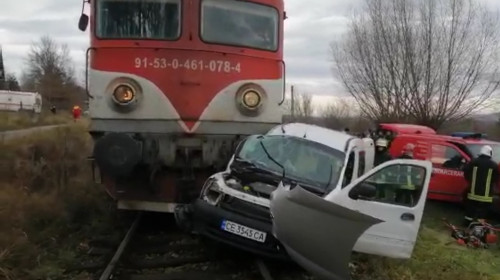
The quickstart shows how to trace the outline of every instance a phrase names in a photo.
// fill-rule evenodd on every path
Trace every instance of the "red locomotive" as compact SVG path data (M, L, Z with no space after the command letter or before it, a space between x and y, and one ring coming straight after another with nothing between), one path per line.
M223 0L147 0L141 1L119 0L84 0L82 8L90 7L90 17L83 10L78 26L84 32L89 24L91 43L87 51L87 70L86 81L91 121L90 132L94 140L93 165L110 196L117 200L119 208L165 212L172 212L177 204L187 203L199 194L199 190L206 178L218 170L224 169L239 139L247 135L264 133L281 122L285 89L283 51L283 22L286 17L283 0L259 0L245 1Z

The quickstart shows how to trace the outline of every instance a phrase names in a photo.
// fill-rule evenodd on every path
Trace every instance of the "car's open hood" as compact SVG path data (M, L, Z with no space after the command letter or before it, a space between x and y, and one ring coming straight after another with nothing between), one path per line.
M290 190L281 183L271 197L270 207L273 220L273 234L285 247L291 258L306 269L321 279L336 280L345 280L350 278L348 267L353 247L358 239L369 227L382 221L328 201L305 190L299 186Z

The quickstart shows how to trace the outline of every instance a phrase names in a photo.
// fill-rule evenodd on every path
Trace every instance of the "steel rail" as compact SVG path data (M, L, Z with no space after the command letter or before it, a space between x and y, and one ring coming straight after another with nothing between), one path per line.
M135 220L122 241L119 246L110 262L107 266L102 274L99 279L100 280L108 280L112 273L116 265L123 253L126 247L131 239L137 228L139 223L142 216L142 212L137 215L137 216Z

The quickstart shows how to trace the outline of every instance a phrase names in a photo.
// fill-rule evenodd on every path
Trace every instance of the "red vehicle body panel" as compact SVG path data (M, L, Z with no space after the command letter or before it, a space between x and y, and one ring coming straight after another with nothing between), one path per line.
M113 132L139 133L143 139L154 139L162 149L172 151L162 154L161 169L150 168L140 174L126 179L114 177L104 172L99 173L109 195L118 200L179 203L184 200L179 198L190 190L180 178L185 175L180 159L203 163L199 169L193 170L194 182L189 181L189 186L194 186L193 193L197 193L207 177L214 172L207 166L211 159L224 161L223 157L212 156L212 152L233 145L241 134L252 134L281 122L278 109L284 98L284 79L283 42L284 0L258 0L244 1L270 6L277 12L277 51L261 50L248 47L205 42L201 35L201 14L202 0L181 1L179 37L173 40L99 38L97 32L98 15L97 11L99 0L91 2L90 29L90 47L87 52L89 64L88 84L90 95L95 94L89 110L94 126L89 129L96 135ZM124 77L135 81L144 97L134 111L122 113L112 109L106 101L111 94L113 81ZM267 101L260 115L251 117L241 116L240 112L232 113L237 107L236 93L241 84L252 84L262 87L264 91L263 99ZM147 147L157 154L159 149L152 145ZM191 143L197 147L191 149Z
M185 50L172 51L167 49L158 50L142 48L138 50L131 48L129 49L101 49L94 53L92 67L98 70L116 72L125 72L146 78L160 88L172 104L188 128L191 129L202 113L216 95L227 85L240 80L277 79L281 76L281 63L266 59L258 59L250 57L239 57L235 55L224 55L220 53L209 53ZM241 68L240 73L235 70L223 76L216 72L206 71L193 71L186 69L181 70L167 69L173 65L191 65L190 67L200 67L208 65L206 61L231 61L231 69ZM145 68L134 68L134 57L140 56L142 61L157 61L161 58L159 64L166 62L166 68L155 71Z
M91 44L90 65L92 69L109 72L128 73L142 77L154 83L170 101L187 127L189 132L208 105L221 90L231 83L242 80L279 79L282 75L283 61L283 33L284 5L283 0L256 0L248 1L275 7L279 14L278 49L274 52L235 46L206 43L201 39L200 26L201 0L182 1L181 33L178 39L169 41L163 40L99 39L96 35L96 16L91 16ZM222 71L208 71L212 61L223 61ZM96 1L92 1L92 14L96 14ZM139 57L141 66L136 68L136 61ZM225 61L230 63L228 69ZM273 94L283 94L277 91ZM221 68L219 63L216 68ZM225 67L229 70L224 72Z
M436 131L433 129L425 126L409 124L389 123L383 123L379 125L379 129L388 130L398 134L402 133L403 134L436 134Z
M401 154L406 144L411 143L415 145L414 158L422 160L430 160L433 164L433 174L430 183L428 194L428 199L462 203L466 195L467 183L460 168L452 168L448 166L443 166L443 163L453 155L460 155L467 162L471 160L471 156L458 147L459 145L474 144L499 144L495 142L482 139L466 139L444 135L414 134L399 134L393 140L390 145L389 151L392 157L397 157ZM496 191L500 193L500 181L496 186ZM500 204L496 202L496 207L500 209Z

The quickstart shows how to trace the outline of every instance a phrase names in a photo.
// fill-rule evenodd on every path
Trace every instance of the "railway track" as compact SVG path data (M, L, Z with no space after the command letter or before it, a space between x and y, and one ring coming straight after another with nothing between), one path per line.
M105 240L94 240L90 242L90 249L87 254L90 262L84 263L80 269L92 273L93 279L106 280L112 279L127 280L168 280L243 279L261 279L265 280L282 279L281 275L284 271L288 274L293 273L294 268L287 265L285 269L278 267L272 267L279 271L274 278L274 272L263 260L257 259L252 255L218 245L194 236L187 235L176 228L173 220L163 226L158 226L158 217L149 219L143 215L152 215L148 213L139 213L120 242ZM305 279L298 269L295 275L300 277L286 277L286 279Z

